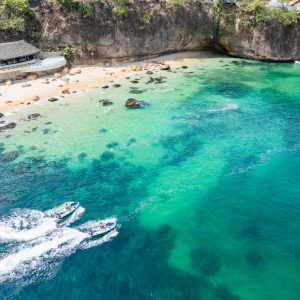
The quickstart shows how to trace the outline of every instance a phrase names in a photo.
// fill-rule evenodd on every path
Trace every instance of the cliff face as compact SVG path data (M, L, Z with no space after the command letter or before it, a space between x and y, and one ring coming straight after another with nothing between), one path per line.
M77 62L86 63L96 61L129 61L158 55L164 53L188 50L204 49L211 45L215 31L211 6L202 5L198 2L189 1L183 6L153 1L144 2L140 1L133 1L129 6L129 11L126 17L117 17L112 14L112 9L116 2L111 0L102 0L93 2L93 16L84 18L80 11L68 10L54 3L31 3L35 14L35 19L30 20L28 26L32 31L33 23L40 34L37 45L44 50L58 49L69 45L78 49L76 57ZM24 34L20 34L18 38L24 38L30 41L31 37L27 30ZM16 39L15 35L4 35L1 40Z
M246 28L243 24L245 16L237 9L232 9L230 14L228 12L221 14L218 29L214 40L214 44L216 48L232 56L242 57L261 60L283 61L300 60L300 23L299 21L290 25L284 25L279 23L273 24L259 24L252 28Z
M213 5L200 3L200 1L186 0L182 6L157 0L145 1L131 1L128 7L128 15L123 17L117 17L112 14L112 9L117 2L113 0L104 0L92 1L92 15L85 17L81 11L66 8L52 2L32 0L30 2L34 15L27 20L25 33L0 31L0 42L18 39L22 38L34 43L45 51L61 49L67 46L77 49L74 62L81 63L92 63L98 61L107 62L116 61L131 61L155 56L160 54L185 50L211 49L215 48L231 55L256 59L277 60L275 61L296 60L300 58L300 36L299 23L295 23L289 26L279 24L271 26L263 25L248 30L242 24L242 17L238 8L233 6L224 13L217 15Z

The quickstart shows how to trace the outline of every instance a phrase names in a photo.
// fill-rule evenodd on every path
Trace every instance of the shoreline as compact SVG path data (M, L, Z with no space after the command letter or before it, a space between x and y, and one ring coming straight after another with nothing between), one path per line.
M184 64L189 64L195 59L216 57L215 52L205 51L187 51L172 54L164 55L155 58L108 67L102 65L84 66L75 66L71 68L69 74L58 73L61 78L56 78L55 74L39 77L34 80L28 80L26 79L14 81L12 85L6 86L4 83L0 84L0 113L6 115L23 109L29 106L46 100L52 97L58 98L62 96L66 96L90 89L116 83L124 78L133 74L155 70L159 70L159 62L163 61L166 65L170 65L171 68L181 66Z

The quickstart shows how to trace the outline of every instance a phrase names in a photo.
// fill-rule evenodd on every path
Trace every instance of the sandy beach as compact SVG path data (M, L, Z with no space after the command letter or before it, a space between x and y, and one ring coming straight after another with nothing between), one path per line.
M0 84L0 112L4 114L10 112L24 108L44 99L48 99L52 97L58 97L64 95L72 94L87 89L104 86L110 84L116 83L120 80L135 73L158 69L160 68L159 62L170 65L171 68L191 64L195 58L202 58L211 57L215 54L205 51L195 51L191 52L184 52L161 56L156 58L132 63L108 67L103 67L103 65L81 66L71 68L67 74L60 73L47 76L39 77L34 80L15 80L12 85L7 86L3 83Z

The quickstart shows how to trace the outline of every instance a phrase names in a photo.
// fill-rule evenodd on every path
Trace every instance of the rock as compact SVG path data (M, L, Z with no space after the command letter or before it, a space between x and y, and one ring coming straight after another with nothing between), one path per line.
M56 78L52 78L51 81L56 81L57 79Z
M140 94L144 92L142 90L134 89L129 92L132 94Z
M155 74L151 71L147 71L146 74L150 75Z
M24 75L19 74L16 76L16 80L22 80L24 77Z
M102 89L106 89L110 87L107 85L104 86L102 86Z
M0 118L4 117L4 114L2 113L0 113Z
M183 69L187 69L189 67L185 65L181 67Z
M8 124L1 127L0 128L0 132L8 129L12 129L16 127L17 124L13 122L9 123Z
M131 98L126 101L125 106L128 108L142 108L150 104L147 103L147 102L134 99L135 98Z
M50 102L55 102L59 100L59 99L55 97L51 97L47 100Z
M6 86L9 86L13 85L13 80L9 80L11 79L7 80L4 82Z
M102 103L103 106L109 106L113 105L113 102L109 100L104 100Z
M40 99L41 98L37 95L35 96L33 96L32 99L34 101L39 101Z
M132 80L131 82L135 84L139 83L139 81L137 80Z
M62 72L63 72L64 75L67 75L69 73L69 69L66 67L65 67Z
M132 66L131 65L131 70L134 71L142 71L143 70L142 66L136 65Z
M77 74L81 74L82 73L81 69L79 69L74 72Z
M34 113L29 115L26 117L30 120L35 120L41 117L42 116L38 113Z
M24 83L26 84L22 84L21 87L24 88L32 86L30 85L32 84Z
M170 65L166 64L162 65L160 65L160 70L169 70L170 69Z
M121 87L121 84L113 84L113 87L117 88Z
M70 94L70 90L71 89L67 88L63 90L62 89L62 94Z
M62 77L63 76L59 73L55 73L54 76L57 80L58 79Z
M6 103L4 104L9 104L14 102L10 100L8 100L4 102Z
M30 74L26 76L26 79L29 80L35 80L39 77L38 76L37 74Z
M3 162L9 162L15 160L19 155L17 151L9 151L11 152L7 152L2 155L1 154L0 160Z

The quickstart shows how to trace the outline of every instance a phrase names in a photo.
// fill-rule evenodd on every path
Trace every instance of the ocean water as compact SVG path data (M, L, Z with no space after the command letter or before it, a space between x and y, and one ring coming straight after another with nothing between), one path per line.
M188 69L172 67L172 72L158 71L151 75L141 72L130 74L130 78L116 82L122 87L97 88L75 94L54 103L43 102L7 116L7 121L16 121L18 125L15 129L0 133L0 299L194 299L217 300L295 300L300 298L300 196L300 102L300 65L257 62L221 56L210 56L181 63ZM99 220L112 216L118 219L118 227L106 237L92 241L85 229ZM69 198L80 202L81 206L77 213L61 224L56 223L50 212ZM124 108L124 102L130 97L146 100L151 104L144 109L132 110ZM29 113L40 113L42 117L37 120L26 120ZM115 105L105 107L100 103L101 99L111 99ZM162 76L161 83L149 82L150 77L157 78Z

